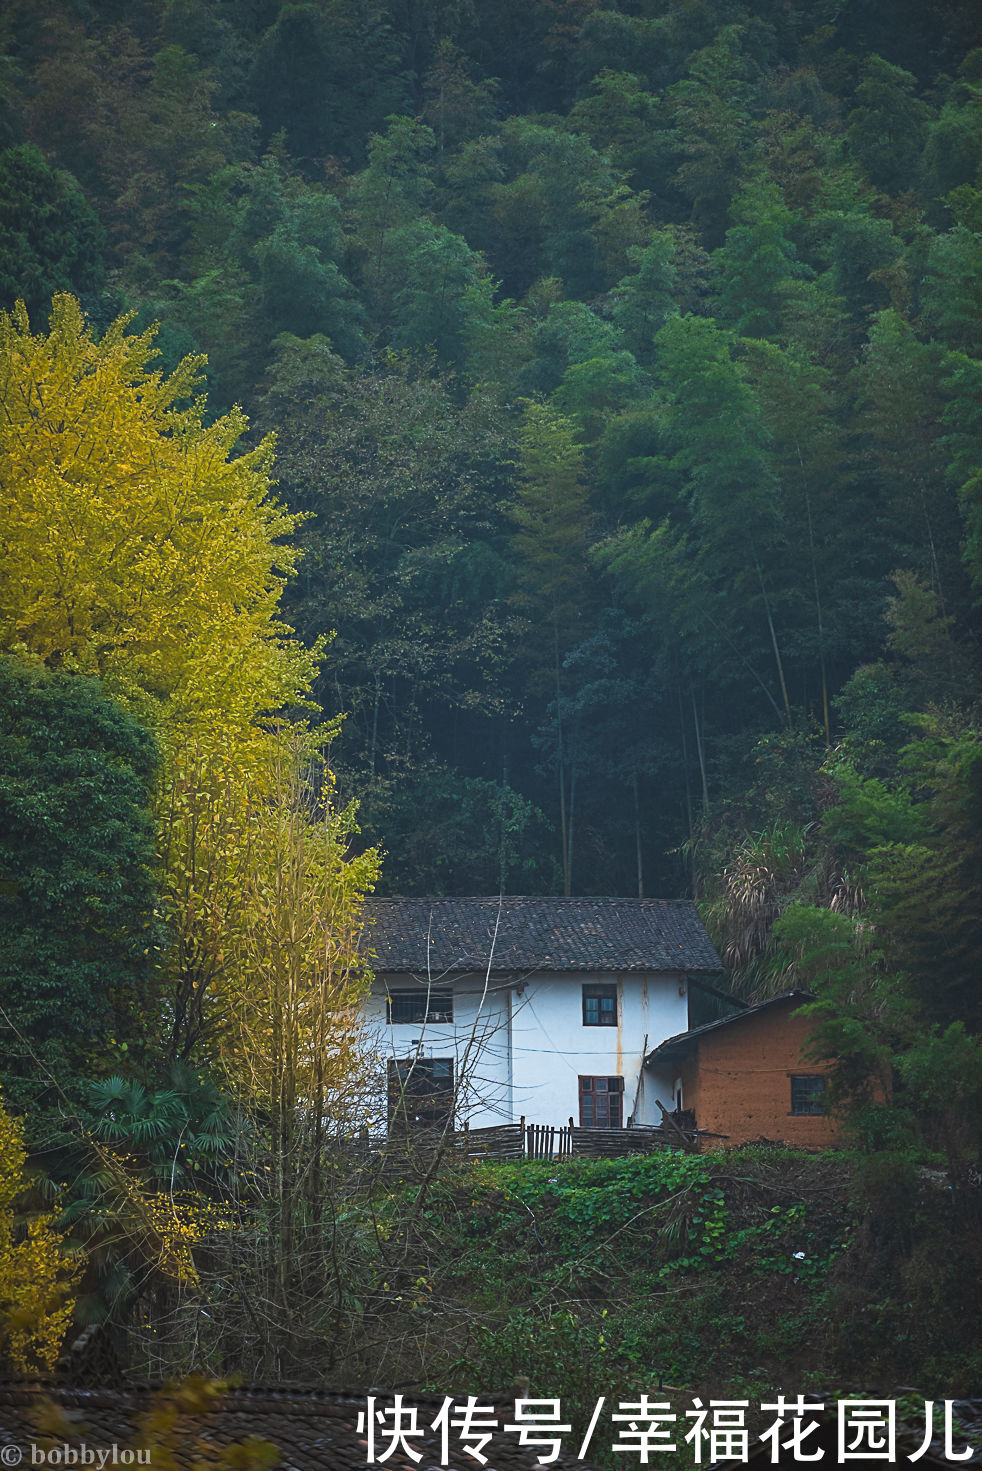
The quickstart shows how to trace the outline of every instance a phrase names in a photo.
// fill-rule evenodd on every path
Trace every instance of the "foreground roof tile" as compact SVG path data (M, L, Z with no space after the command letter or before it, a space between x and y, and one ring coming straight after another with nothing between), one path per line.
M368 1463L364 1432L358 1432L358 1412L366 1408L366 1394L320 1389L260 1386L225 1390L210 1413L181 1413L173 1440L174 1463L183 1471L216 1461L223 1448L253 1437L279 1448L281 1471L364 1471ZM66 1441L98 1449L131 1446L139 1419L151 1406L155 1392L146 1387L86 1388L36 1383L0 1384L0 1448L17 1445L24 1453L24 1464L31 1464L27 1446L45 1442L38 1429L39 1406L45 1401L55 1404L69 1428L48 1436L59 1446ZM449 1464L441 1462L440 1434L427 1428L444 1402L442 1396L405 1394L404 1405L419 1407L419 1428L427 1427L424 1439L412 1442L423 1458L417 1463L397 1451L381 1463L391 1471L473 1471L481 1464L452 1443ZM519 1446L518 1437L498 1432L485 1450L489 1462L484 1471L538 1471L537 1451ZM596 1471L586 1462L574 1460L576 1447L551 1465L559 1471ZM374 1390L377 1409L392 1404L392 1395ZM502 1424L512 1419L511 1407L497 1406L497 1418Z

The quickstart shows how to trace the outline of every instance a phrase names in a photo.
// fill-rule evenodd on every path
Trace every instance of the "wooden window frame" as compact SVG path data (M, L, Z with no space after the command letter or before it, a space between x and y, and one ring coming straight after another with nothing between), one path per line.
M582 1013L584 1026L597 1027L617 1026L619 1018L619 1001L617 985L608 983L585 983L582 987ZM588 1017L588 1004L591 1000L596 1002L596 1018ZM608 1015L604 1015L604 1008L601 1003L613 1000L612 1013L608 1007Z
M395 1132L444 1128L448 1122L453 1126L456 1063L454 1058L428 1058L411 1056L406 1058L390 1058L388 1062L388 1114L389 1130Z
M623 1118L624 1077L609 1075L579 1075L578 1082L579 1119L580 1128L620 1128L624 1127ZM598 1121L597 1100L602 1098L606 1106L606 1120ZM616 1106L611 1107L611 1100L616 1100Z

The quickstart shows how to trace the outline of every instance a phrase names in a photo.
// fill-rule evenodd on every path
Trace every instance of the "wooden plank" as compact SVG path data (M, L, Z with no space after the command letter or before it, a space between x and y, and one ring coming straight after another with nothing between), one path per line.
M448 1156L458 1159L561 1160L576 1157L586 1158L619 1157L681 1147L698 1150L698 1139L672 1121L669 1126L645 1125L628 1127L584 1128L571 1123L561 1126L527 1123L524 1119L517 1123L502 1123L474 1129L467 1126L437 1142L420 1135L362 1136L342 1142L340 1152L361 1166L384 1170L386 1174L425 1163L438 1143L447 1150Z
M684 1149L690 1152L693 1148L692 1135L683 1131L671 1112L670 1113L657 1097L655 1101L657 1107L661 1110L664 1124L669 1126L677 1135Z

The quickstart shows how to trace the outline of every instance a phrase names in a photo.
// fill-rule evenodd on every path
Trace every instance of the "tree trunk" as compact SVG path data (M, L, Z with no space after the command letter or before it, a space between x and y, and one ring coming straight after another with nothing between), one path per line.
M680 731L683 765L686 813L690 867L690 879L694 887L694 820L692 796L689 773L688 747L685 726L685 716L681 683L677 687L679 707Z
M556 703L557 741L557 763L559 790L561 851L563 871L563 892L565 897L570 897L569 846L565 785L565 759L563 735L558 627L554 622L554 664Z
M690 686L690 692L697 750L702 787L703 811L708 813L710 803L703 745L702 734L696 702L694 688Z
M637 878L638 898L642 899L644 895L640 810L638 773L635 765L632 775L635 827L636 870Z
M789 726L791 722L791 711L789 697L784 674L783 664L762 572L756 552L754 550L754 561L757 572L775 659L784 709L784 714Z
M573 872L574 816L575 810L576 782L577 770L574 762L571 769L570 782L569 818L568 829L568 850L566 866L567 879L566 896L571 895Z
M823 715L823 727L826 745L831 746L829 703L827 673L825 657L823 617L819 587L810 496L800 448L796 443L796 450L802 477L806 508L811 568L818 629Z

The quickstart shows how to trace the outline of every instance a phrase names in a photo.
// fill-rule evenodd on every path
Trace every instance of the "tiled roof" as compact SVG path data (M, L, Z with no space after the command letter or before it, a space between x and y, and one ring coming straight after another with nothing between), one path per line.
M669 1038L662 1042L647 1055L646 1062L664 1056L670 1052L686 1051L691 1045L697 1044L700 1038L706 1034L744 1021L780 1004L792 1002L799 1006L816 999L811 993L793 991L780 994L754 1006L746 1007L728 1016L712 1021Z
M166 1446L178 1471L217 1465L222 1451L250 1438L271 1444L280 1450L279 1471L366 1471L368 1463L365 1435L357 1430L358 1411L366 1409L366 1394L285 1387L227 1389L209 1413L179 1412ZM32 1443L43 1449L56 1447L57 1465L99 1465L99 1458L74 1461L65 1456L64 1445L108 1452L104 1465L139 1464L110 1454L142 1444L135 1436L139 1420L153 1404L150 1389L89 1389L47 1385L0 1383L0 1463L30 1467ZM408 1441L422 1457L416 1464L400 1448L381 1463L377 1458L388 1442L376 1446L376 1463L392 1471L475 1471L480 1463L466 1453L452 1431L447 1462L443 1460L439 1433L428 1428L443 1403L442 1397L406 1393L403 1405L418 1407L418 1424L426 1436ZM483 1453L488 1457L484 1471L539 1471L546 1448L520 1447L516 1434L496 1432ZM823 1465L838 1464L834 1405L828 1402L816 1437L807 1444L827 1451ZM982 1401L955 1401L956 1445L960 1450L966 1429L979 1431ZM909 1426L897 1415L898 1462L921 1448L923 1423L916 1414ZM596 1471L596 1463L577 1459L578 1436L564 1436L562 1457L549 1463L553 1471ZM942 1439L935 1439L920 1464L925 1467L950 1466ZM771 1462L770 1447L752 1442L747 1464L762 1467ZM511 1423L513 1403L494 1404L497 1422ZM882 1452L869 1458L855 1454L856 1466L882 1466ZM52 1423L51 1412L40 1407L44 1399L61 1411L61 1424ZM376 1391L376 1410L390 1407L393 1398ZM976 1448L965 1464L982 1465L982 1453ZM21 1451L21 1461L3 1453L13 1446ZM707 1471L723 1471L732 1461L707 1466ZM636 1455L624 1459L636 1465ZM171 1402L179 1404L182 1391Z
M377 971L412 973L438 975L491 968L495 972L569 971L718 973L722 968L693 902L684 900L528 897L478 898L375 898L365 905L368 919L363 944Z
M368 1463L365 1433L357 1431L358 1413L366 1408L366 1396L327 1390L274 1388L228 1389L208 1414L181 1412L173 1439L174 1463L182 1471L214 1462L222 1448L252 1437L279 1447L281 1471L364 1471ZM37 1408L42 1399L55 1402L72 1430L46 1431L60 1447L67 1441L97 1449L131 1446L137 1422L152 1404L148 1389L94 1389L0 1384L0 1460L14 1465L1 1451L15 1445L23 1451L23 1464L30 1465L29 1444L44 1442L38 1431ZM389 1471L442 1471L440 1433L429 1428L444 1398L406 1393L403 1405L419 1407L418 1422L426 1437L408 1442L423 1455L417 1465L399 1448L383 1462ZM497 1431L483 1453L489 1458L485 1471L538 1471L537 1455L544 1452L521 1447L517 1434ZM448 1471L474 1471L480 1463L465 1452L452 1431ZM588 1464L574 1460L577 1447L567 1435L562 1459L551 1464L559 1471L592 1471ZM496 1419L502 1424L513 1421L514 1404L496 1406ZM393 1398L377 1391L376 1410L390 1407ZM384 1436L377 1447L377 1453L389 1443Z

